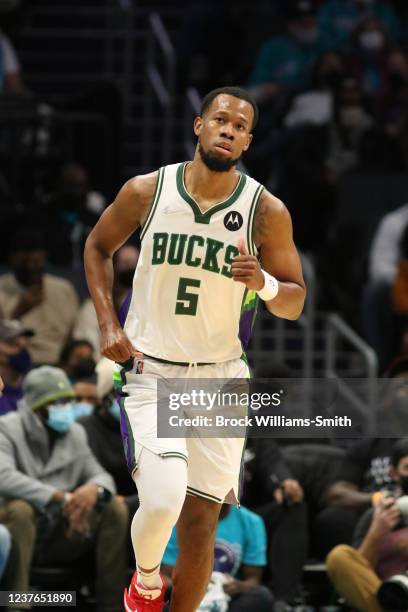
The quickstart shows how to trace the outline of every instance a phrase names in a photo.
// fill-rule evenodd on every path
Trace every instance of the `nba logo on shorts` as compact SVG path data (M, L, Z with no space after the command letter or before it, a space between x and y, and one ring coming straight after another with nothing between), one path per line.
M143 360L137 360L135 363L135 373L138 374L142 374L143 372L144 364Z

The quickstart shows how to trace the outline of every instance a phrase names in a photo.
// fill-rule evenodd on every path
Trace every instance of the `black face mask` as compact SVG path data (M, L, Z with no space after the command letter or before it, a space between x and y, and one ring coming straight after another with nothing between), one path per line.
M89 358L82 358L74 365L70 374L70 379L82 379L91 377L95 372L96 363L93 358L87 357Z
M19 353L10 356L8 360L9 364L13 369L22 374L26 374L30 370L32 366L30 355L26 349L22 349Z
M400 484L399 482L402 491L404 495L408 495L408 476L400 476Z
M117 272L117 279L120 285L121 285L127 288L131 288L133 284L134 273L134 269L128 268L130 269L124 269Z

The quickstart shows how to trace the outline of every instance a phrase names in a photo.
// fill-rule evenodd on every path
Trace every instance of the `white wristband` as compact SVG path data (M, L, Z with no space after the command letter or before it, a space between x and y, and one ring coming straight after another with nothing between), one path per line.
M278 293L279 289L279 283L277 279L273 276L268 273L264 270L262 270L265 282L263 288L257 292L258 295L262 300L267 301L274 299Z

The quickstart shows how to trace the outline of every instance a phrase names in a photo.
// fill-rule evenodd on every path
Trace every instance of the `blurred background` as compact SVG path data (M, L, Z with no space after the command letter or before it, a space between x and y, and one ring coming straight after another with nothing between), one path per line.
M113 389L98 392L99 331L83 273L83 247L88 233L121 186L129 177L193 157L195 145L192 123L205 93L222 85L239 85L250 90L260 106L260 120L240 168L261 182L287 205L293 220L295 241L301 253L308 292L305 310L298 322L279 321L260 308L248 354L257 376L306 379L324 377L336 378L345 405L368 415L374 411L378 377L406 379L408 369L408 2L401 0L103 0L0 0L0 373L6 384L0 414L16 412L23 395L23 382L31 367L45 364L62 368L76 388L76 398L105 420ZM319 446L311 439L282 441L282 452L270 439L265 447L256 442L246 458L251 481L260 485L245 497L245 505L258 510L267 497L286 511L275 515L261 512L268 530L268 577L263 580L286 606L266 609L286 610L297 603L334 611L344 604L329 588L323 561L336 544L350 544L357 521L371 504L372 494L399 480L390 476L393 440L365 439L354 448L351 440L337 439L332 435ZM118 312L131 287L140 247L137 232L115 256L114 304ZM107 422L116 441L115 469L94 440L93 451L108 473L119 469L115 487L133 513L138 502L124 466L117 419ZM81 584L72 568L54 572L46 565L32 569L31 585ZM406 407L407 393L396 384L388 389L385 405ZM285 480L295 480L301 490L288 488L287 497L276 494ZM284 550L290 560L277 578L273 572ZM355 438L374 433L368 420ZM372 601L363 605L359 599L357 609L378 611ZM349 379L365 380L360 390ZM282 586L289 575L294 579L288 587ZM284 545L292 536L293 549ZM347 554L336 561L347 564Z

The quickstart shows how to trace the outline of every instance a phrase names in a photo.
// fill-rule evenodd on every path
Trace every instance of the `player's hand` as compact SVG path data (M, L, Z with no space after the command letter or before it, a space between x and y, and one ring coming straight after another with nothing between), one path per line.
M234 258L231 268L233 280L245 284L248 289L259 291L264 287L265 281L258 259L254 256L250 255L246 252L244 240L240 239L238 242L239 255Z
M282 482L281 487L282 487L285 500L295 504L302 502L304 497L304 493L302 488L298 481L291 479L287 479Z
M391 497L387 497L382 500L375 509L371 529L375 532L378 537L384 536L391 532L398 523L400 519L400 512L395 499Z
M0 398L3 395L4 383L1 377L0 378Z
M109 359L120 363L125 362L131 358L143 358L143 354L136 350L121 327L112 323L106 327L101 329L101 354Z

